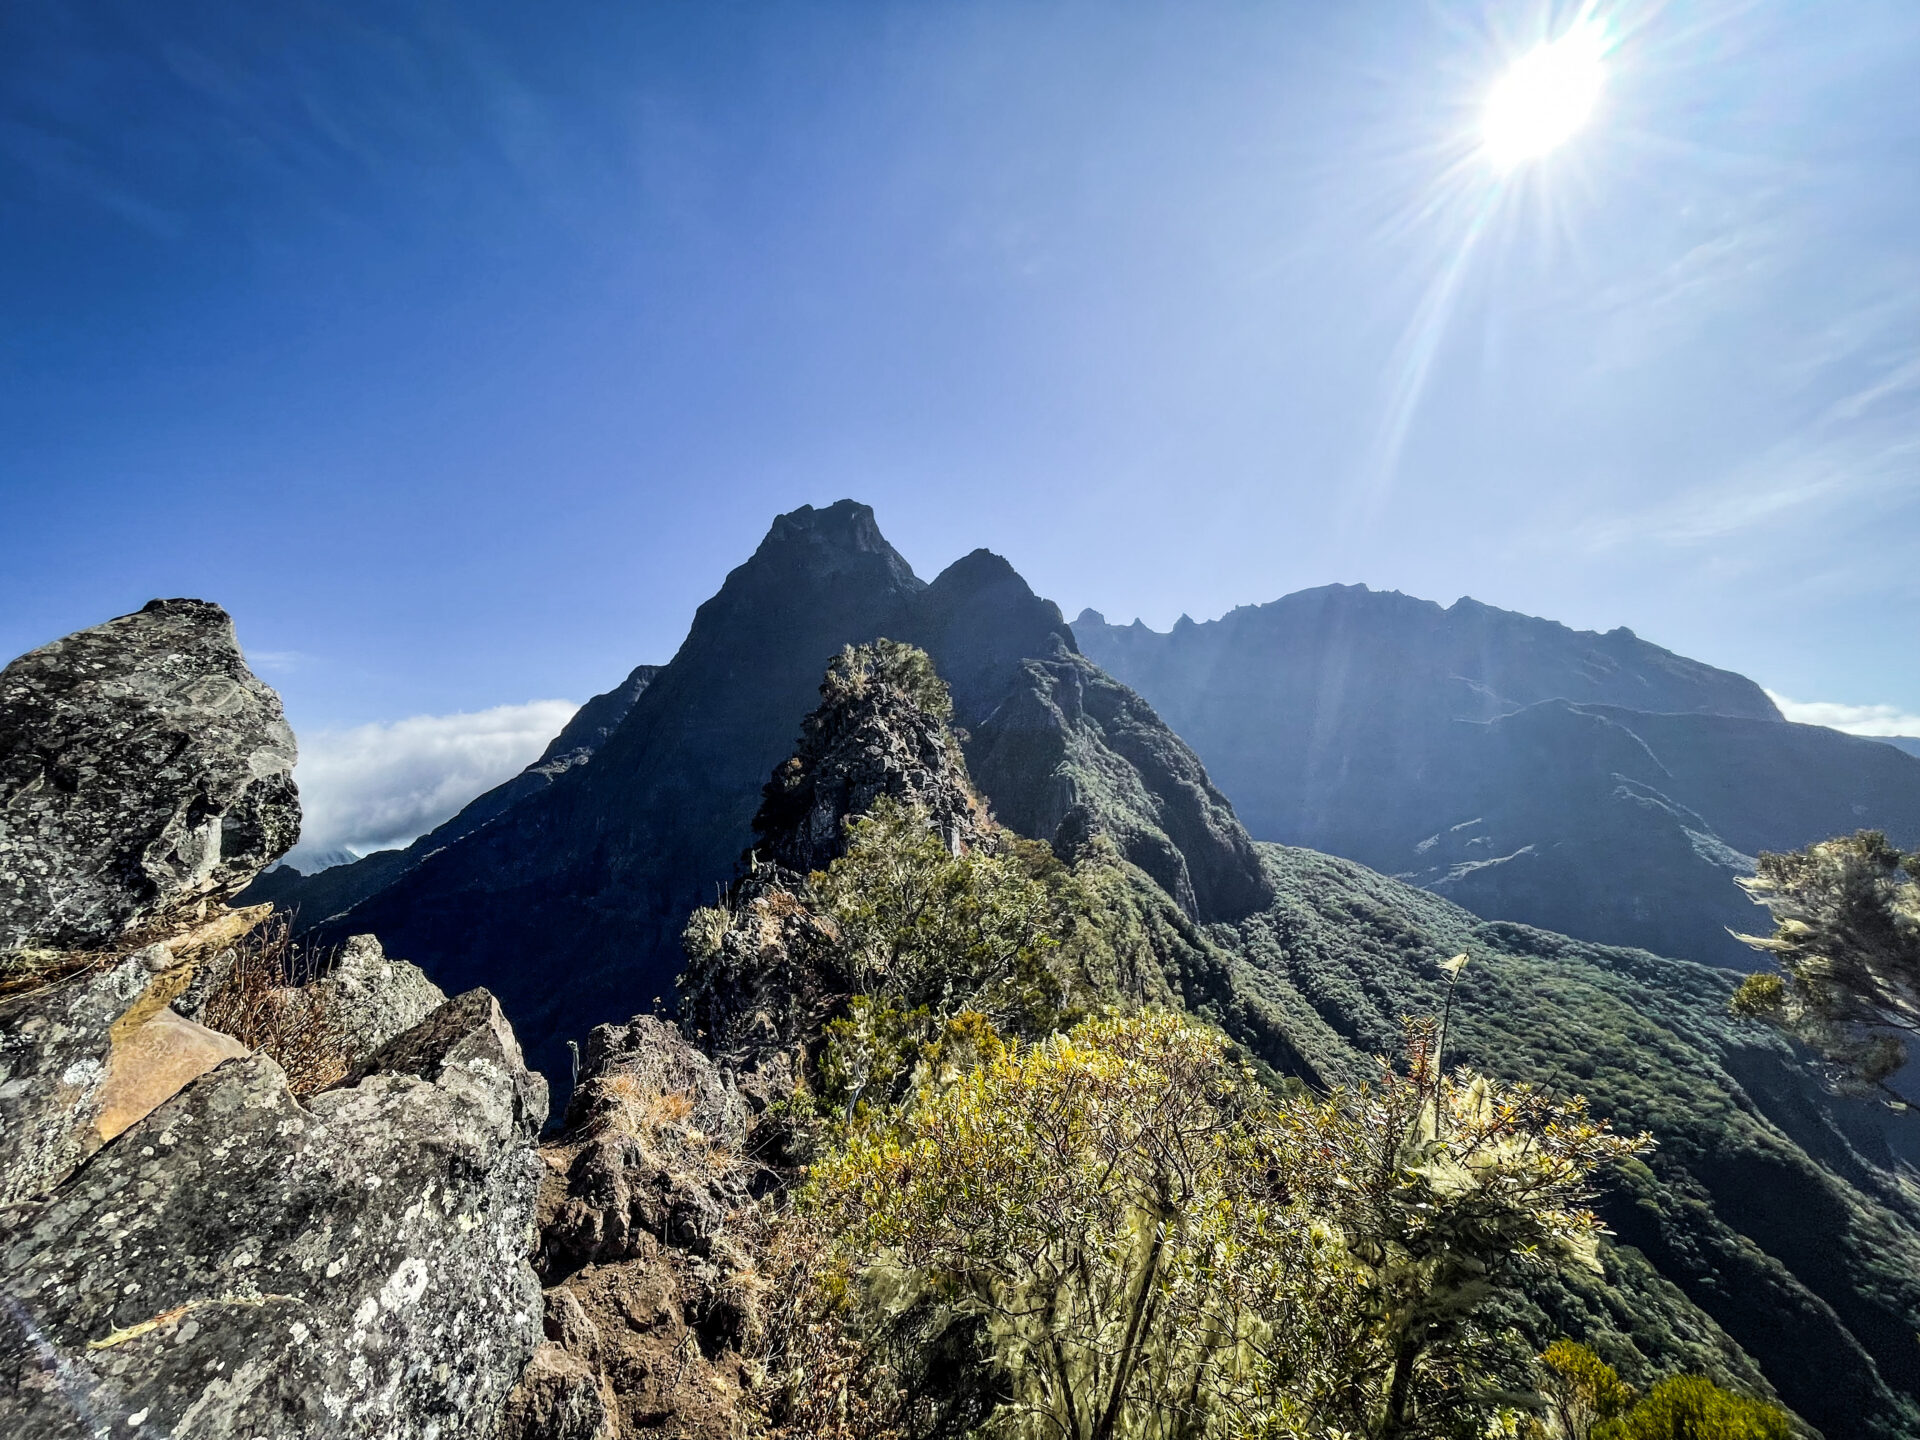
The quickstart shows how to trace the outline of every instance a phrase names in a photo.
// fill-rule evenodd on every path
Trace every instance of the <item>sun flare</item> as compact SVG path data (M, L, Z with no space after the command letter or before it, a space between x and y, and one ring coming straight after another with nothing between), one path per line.
M1483 117L1482 136L1486 153L1503 169L1546 154L1574 135L1590 117L1605 81L1606 34L1601 26L1590 21L1579 23L1558 39L1518 59L1490 92Z

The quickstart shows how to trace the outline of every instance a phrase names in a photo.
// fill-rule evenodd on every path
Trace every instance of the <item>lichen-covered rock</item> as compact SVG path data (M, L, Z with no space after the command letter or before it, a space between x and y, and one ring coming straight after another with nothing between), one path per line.
M130 1029L124 1040L114 1046L94 1128L103 1143L116 1137L183 1088L225 1060L245 1057L252 1052L235 1038L182 1017L164 1005L156 1013Z
M210 1071L111 1142L48 1197L0 1215L0 1433L23 1439L129 1433L236 1440L259 1436L442 1437L485 1434L540 1338L541 1289L526 1260L541 1169L529 1143L545 1102L493 1000L481 991L447 1002L344 1085L299 1102L272 1060L253 1055Z
M198 600L155 600L138 612L77 633L17 659L0 674L0 951L25 948L98 949L186 904L235 893L297 840L300 813L291 774L296 748L277 695L247 669L225 611Z
M145 952L82 971L31 992L0 1000L0 1205L44 1192L76 1166L101 1143L97 1126L112 1056L115 1024L148 992L155 979Z
M592 1125L596 1112L611 1103L608 1085L618 1082L621 1094L656 1094L682 1097L689 1107L685 1122L716 1141L737 1148L744 1144L752 1116L747 1104L703 1051L688 1041L676 1025L659 1017L642 1015L623 1025L597 1025L589 1034L583 1074L586 1081L569 1109L570 1128Z
M356 934L345 943L331 970L312 987L324 1000L356 1063L396 1036L420 1023L448 998L416 965L385 956L377 936Z
M668 1023L643 1015L625 1026L598 1026L591 1036L589 1069L570 1106L568 1131L549 1155L567 1159L564 1193L544 1208L540 1265L549 1276L569 1273L584 1265L633 1258L651 1239L702 1257L712 1254L737 1214L751 1203L752 1167L743 1159L752 1118L749 1107L708 1058Z

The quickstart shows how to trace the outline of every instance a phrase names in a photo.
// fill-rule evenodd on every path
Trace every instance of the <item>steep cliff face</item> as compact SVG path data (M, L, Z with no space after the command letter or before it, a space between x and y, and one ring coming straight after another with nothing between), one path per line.
M1191 755L1143 702L1080 660L1057 607L1035 595L1005 561L982 550L961 559L928 586L886 542L867 507L849 501L779 517L754 555L699 609L686 641L587 765L567 772L477 829L428 854L343 913L324 919L296 888L282 898L320 938L372 930L451 990L482 983L500 995L536 1062L557 1080L567 1074L564 1041L612 1015L628 1015L672 994L685 916L729 879L745 844L767 775L787 756L829 660L845 646L885 637L924 647L953 691L954 717L987 801L1044 840L1070 839L1101 829L1168 882L1196 918L1214 919L1257 902L1265 885L1245 837ZM1055 671L1075 674L1096 703L1059 705Z
M282 867L263 873L237 898L236 904L283 903L290 909L296 905L310 924L343 912L393 882L397 876L427 856L486 825L572 769L587 763L623 720L662 666L642 665L635 668L620 685L589 700L548 744L541 756L509 780L475 798L450 819L402 849L378 852L307 875Z
M1137 624L1119 628L1088 611L1073 626L1086 654L1147 697L1201 756L1254 836L1338 853L1441 892L1487 917L1513 919L1594 939L1744 967L1757 962L1726 930L1751 924L1752 908L1733 882L1760 849L1786 849L1867 825L1920 835L1920 771L1890 747L1787 722L1753 682L1672 654L1623 631L1589 634L1463 600L1451 607L1336 585L1159 634Z

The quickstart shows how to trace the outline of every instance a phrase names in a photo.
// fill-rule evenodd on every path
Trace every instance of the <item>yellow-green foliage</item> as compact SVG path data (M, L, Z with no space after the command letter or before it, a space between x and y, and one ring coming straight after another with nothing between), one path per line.
M1598 1427L1623 1415L1634 1404L1634 1392L1602 1358L1583 1345L1564 1339L1553 1342L1540 1357L1542 1376L1540 1389L1547 1402L1547 1416L1560 1440L1593 1440Z
M1661 1381L1644 1397L1637 1397L1608 1364L1586 1346L1559 1339L1539 1358L1549 1431L1558 1440L1787 1440L1795 1433L1787 1413L1778 1406L1725 1390L1703 1376L1676 1376Z
M994 1030L1032 1038L1071 1022L1075 1009L1111 983L1091 969L1105 962L1108 951L1098 946L1097 896L1045 846L997 832L992 845L953 854L916 808L883 799L850 827L848 853L812 880L815 895L840 935L839 962L857 994L846 1017L829 1024L819 1063L822 1098L850 1108L860 1100L891 1101L947 1017L969 1012L984 1016Z
M1785 1411L1776 1405L1735 1394L1700 1376L1678 1376L1660 1382L1620 1420L1596 1427L1593 1440L1789 1440L1795 1432Z
M1489 1421L1503 1402L1472 1382L1473 1307L1520 1265L1582 1250L1597 1224L1580 1203L1593 1168L1636 1147L1586 1120L1579 1108L1421 1068L1325 1101L1277 1101L1231 1056L1218 1033L1167 1013L1090 1020L1035 1044L1002 1044L975 1019L964 1026L974 1063L927 1075L909 1102L852 1128L844 1148L816 1166L783 1236L802 1296L789 1322L789 1433L880 1435L941 1433L940 1414L966 1412L966 1401L927 1383L923 1355L944 1346L980 1374L969 1423L987 1435L1069 1437L1440 1435Z
M939 720L947 720L953 711L949 688L939 676L930 656L917 647L882 637L862 646L847 645L829 664L821 690L824 706L859 697L872 687L885 686L898 691L923 711Z

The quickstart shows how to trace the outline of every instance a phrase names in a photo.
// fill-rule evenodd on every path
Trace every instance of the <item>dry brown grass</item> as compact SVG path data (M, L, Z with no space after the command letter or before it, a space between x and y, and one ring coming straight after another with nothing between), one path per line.
M347 1037L312 982L325 970L325 957L296 944L285 916L274 915L235 945L232 968L206 1002L202 1022L232 1036L281 1065L294 1095L314 1094L346 1077L352 1057Z

